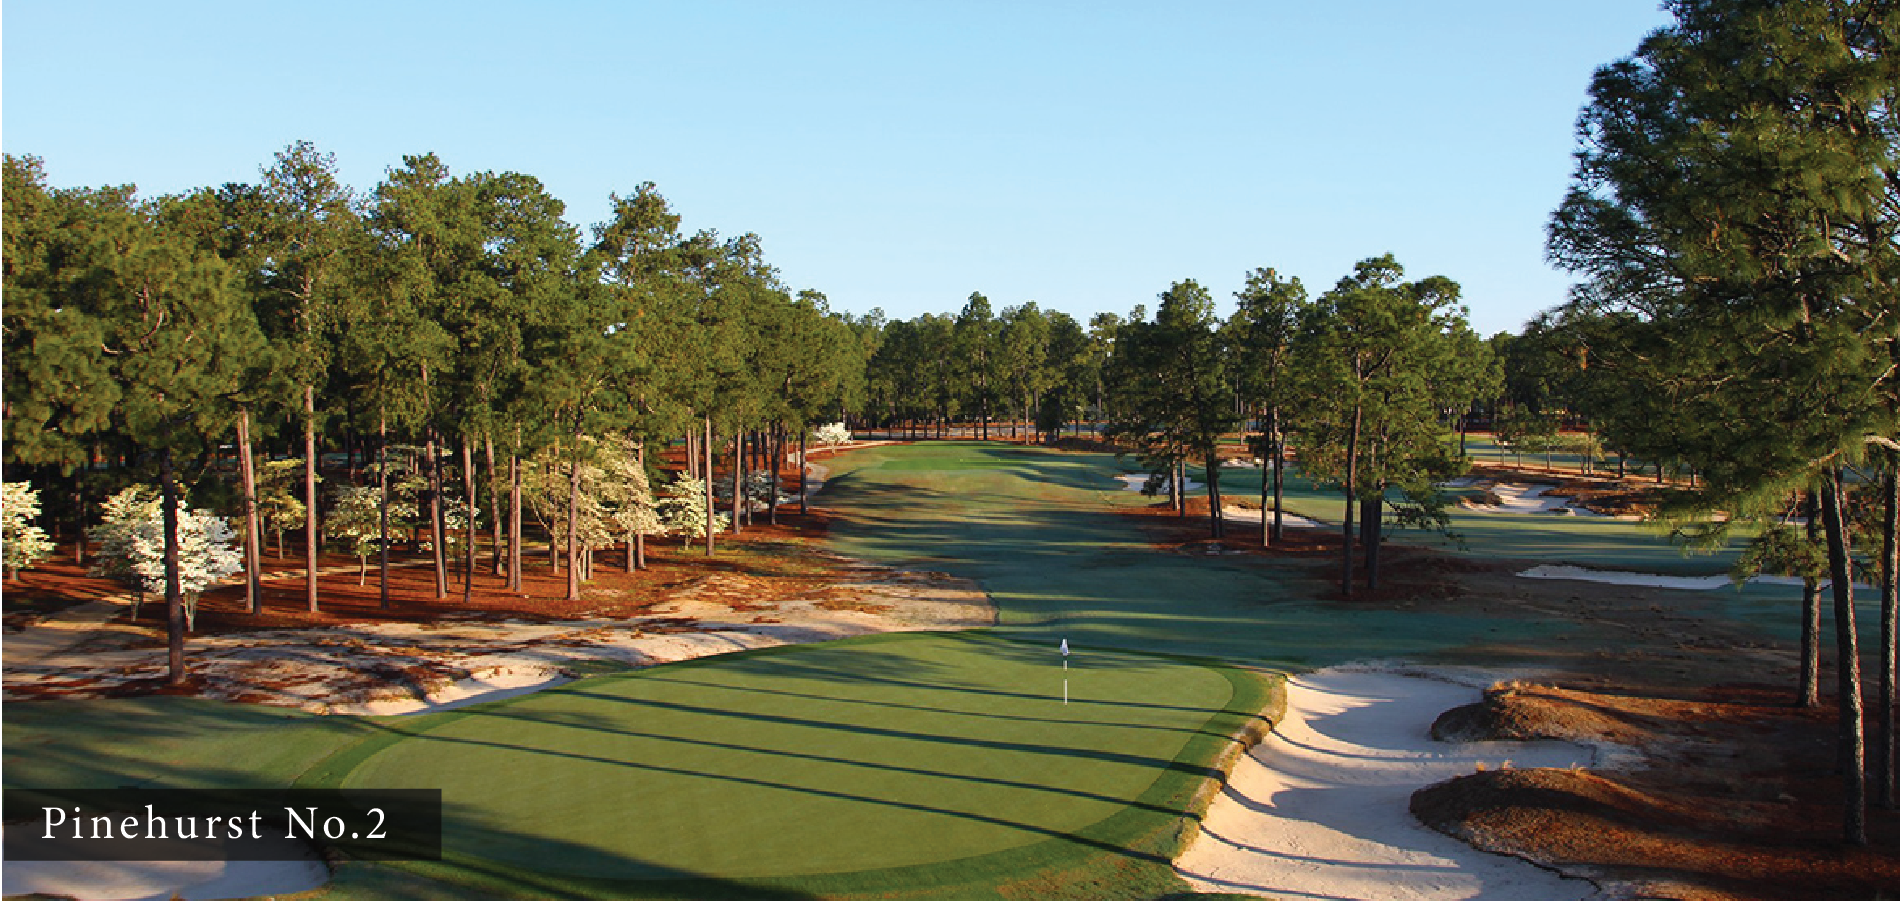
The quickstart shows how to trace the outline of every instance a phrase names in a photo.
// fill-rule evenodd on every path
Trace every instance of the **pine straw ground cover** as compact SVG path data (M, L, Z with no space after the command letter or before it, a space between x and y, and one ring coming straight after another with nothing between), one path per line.
M265 581L265 612L250 614L238 585L207 592L186 653L192 679L182 692L323 711L327 706L425 695L470 676L597 671L748 647L897 629L962 628L989 623L991 615L979 588L940 574L891 570L841 558L811 542L823 529L822 515L784 517L785 526L748 528L741 539L722 541L718 556L706 558L698 548L654 543L645 570L627 574L619 554L602 554L577 603L562 599L566 581L541 558L525 568L524 591L518 594L482 566L467 597L456 574L448 597L437 599L428 560L399 559L391 571L390 605L384 609L374 575L361 585L353 566L320 577L320 611L306 610L302 577ZM115 696L182 691L163 684L163 606L149 602L135 621L123 610L117 622L57 659L10 665L5 682L9 699ZM59 573L35 573L35 583L56 583Z
M1900 817L1892 811L1873 811L1869 847L1851 848L1840 845L1840 779L1833 774L1832 711L1790 709L1786 692L1733 684L1709 686L1668 697L1534 685L1495 687L1481 704L1448 712L1433 728L1437 737L1525 739L1558 738L1589 743L1606 741L1642 749L1640 765L1614 771L1512 770L1481 772L1422 790L1413 798L1412 811L1426 824L1492 852L1514 854L1564 872L1618 885L1635 896L1706 901L1737 899L1872 899L1900 894Z

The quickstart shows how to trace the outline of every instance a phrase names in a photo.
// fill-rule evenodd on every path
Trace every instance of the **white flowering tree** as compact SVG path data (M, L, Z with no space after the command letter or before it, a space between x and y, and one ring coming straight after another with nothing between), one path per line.
M557 448L549 448L538 453L523 466L523 494L529 510L553 538L553 547L565 546L568 532L568 504L572 487L570 465ZM600 497L601 470L590 460L582 464L575 525L577 544L584 551L610 546L615 538L608 510Z
M385 451L390 497L389 527L392 547L396 542L394 536L400 532L409 533L411 542L422 550L430 550L430 543L420 539L419 532L424 516L421 504L422 493L428 490L428 479L414 463L414 457L424 451L420 447L404 445L391 445ZM379 485L382 479L381 467L386 464L373 462L363 468L370 485Z
M822 447L833 447L849 443L853 438L843 422L835 422L818 427L813 433L813 442Z
M754 471L747 473L742 482L746 501L756 509L766 507L772 502L773 494L778 488L776 474L764 471ZM729 503L731 499L731 487L722 481L714 486L715 498L722 502ZM786 499L781 492L780 500Z
M89 530L89 538L100 546L91 573L111 578L135 590L134 619L146 588L134 568L134 533L138 524L151 519L158 519L162 526L161 501L158 491L151 486L133 485L114 494L103 503L101 524ZM158 590L163 591L162 583Z
M326 522L326 534L343 544L348 551L359 558L359 586L366 584L367 559L381 549L382 522L381 493L377 487L338 486L332 493L334 503ZM412 492L407 498L392 497L389 507L390 529L392 534L409 527L418 515Z
M54 548L44 531L34 523L40 514L38 491L25 482L6 482L4 486L4 494L0 496L0 562L16 582L21 570L48 556Z
M658 501L659 515L667 530L691 538L703 538L707 534L706 485L703 480L688 477L682 473L667 488L667 496ZM711 526L715 533L723 531L730 526L729 517L723 513L717 513Z
M625 436L611 436L601 443L595 462L601 478L595 488L608 520L608 529L627 547L629 573L636 566L634 543L639 538L664 534L666 528L660 517L650 484L633 441Z
M106 500L101 525L92 531L93 538L101 544L96 573L112 576L131 585L136 591L133 615L136 619L144 591L163 595L166 583L164 518L156 489L136 484ZM236 533L224 519L207 510L187 509L182 498L178 503L178 579L188 629L195 628L196 603L203 590L244 570Z
M666 533L646 475L635 454L634 443L621 435L598 439L584 436L586 455L581 465L576 514L576 541L585 554L624 542L630 545L637 536L652 536ZM556 548L565 545L568 527L568 501L573 488L571 464L558 449L548 449L529 461L523 476L524 495L530 510L553 537Z
M264 526L276 533L277 555L280 560L284 555L284 532L306 527L306 506L296 492L302 485L306 473L303 460L299 458L265 462L257 474L257 506Z

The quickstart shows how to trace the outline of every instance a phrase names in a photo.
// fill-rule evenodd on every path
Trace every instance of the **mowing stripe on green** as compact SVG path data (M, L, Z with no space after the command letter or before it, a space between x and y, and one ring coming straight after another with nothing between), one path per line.
M677 666L589 680L396 730L348 762L342 786L441 787L451 815L447 847L462 853L549 873L618 879L663 877L684 871L729 877L790 876L910 866L986 854L1070 835L1114 815L1174 765L1189 741L1235 698L1231 682L1211 668L1141 655L1084 651L1072 658L1069 704L1062 703L1063 670L1056 649L972 636L894 635L784 651L721 657L717 666Z

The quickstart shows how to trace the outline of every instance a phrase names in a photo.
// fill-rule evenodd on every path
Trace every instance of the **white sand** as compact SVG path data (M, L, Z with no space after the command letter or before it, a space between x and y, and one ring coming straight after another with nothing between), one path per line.
M1685 590L1710 590L1732 586L1734 582L1726 575L1718 575L1694 577L1661 575L1624 571L1596 570L1573 566L1539 565L1518 573L1520 577L1540 579L1585 581L1617 585ZM1751 583L1786 586L1802 586L1802 578L1761 574L1746 580ZM1874 590L1872 586L1855 583L1856 590ZM1824 580L1821 584L1825 590L1832 582Z
M335 714L380 716L430 713L484 702L502 700L566 683L572 679L558 670L533 666L500 666L473 677L453 682L448 686L419 697L376 699L358 703L331 705L327 712Z
M1261 523L1264 511L1234 506L1223 505L1222 510L1223 518L1230 522L1251 523ZM1287 512L1282 515L1282 523L1289 528L1320 528L1326 526L1321 522L1292 513Z
M1274 897L1422 901L1557 901L1592 897L1596 889L1586 882L1566 880L1518 859L1484 853L1420 824L1409 814L1409 796L1421 787L1487 767L1542 767L1590 764L1592 752L1563 742L1438 743L1429 737L1429 726L1442 711L1481 699L1477 688L1396 673L1334 668L1290 679L1287 717L1264 742L1239 761L1225 789L1209 808L1198 834L1175 867L1198 891L1260 894Z
M1125 490L1137 492L1143 490L1149 476L1140 473L1122 475L1117 478L1125 484ZM1171 493L1171 480L1164 479L1157 493L1164 495ZM1187 491L1199 490L1205 487L1202 483L1188 478L1187 483Z
M1483 504L1465 500L1461 506L1470 512L1493 514L1545 514L1597 516L1601 515L1583 508L1571 506L1569 498L1544 496L1551 487L1520 483L1498 482L1489 489L1501 502L1496 505Z
M204 899L249 898L309 891L325 885L331 876L327 868L306 845L296 844L286 855L299 858L282 861L134 861L130 862L8 861L0 872L0 891L9 896L36 892L95 901L163 901L177 897L193 901Z

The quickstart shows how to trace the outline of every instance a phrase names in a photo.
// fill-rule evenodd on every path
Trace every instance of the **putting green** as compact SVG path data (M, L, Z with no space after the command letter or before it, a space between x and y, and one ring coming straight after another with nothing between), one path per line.
M1066 677L1057 648L976 636L889 635L820 645L749 653L593 679L495 704L421 718L383 721L386 732L323 764L301 784L442 789L449 813L445 844L455 862L479 861L583 880L662 880L707 873L723 879L782 878L920 867L1050 844L1031 858L1085 850L1134 836L1089 833L1133 806L1146 814L1139 831L1155 832L1183 813L1214 757L1264 700L1263 679L1241 672L1162 658L1097 650L1075 654Z

